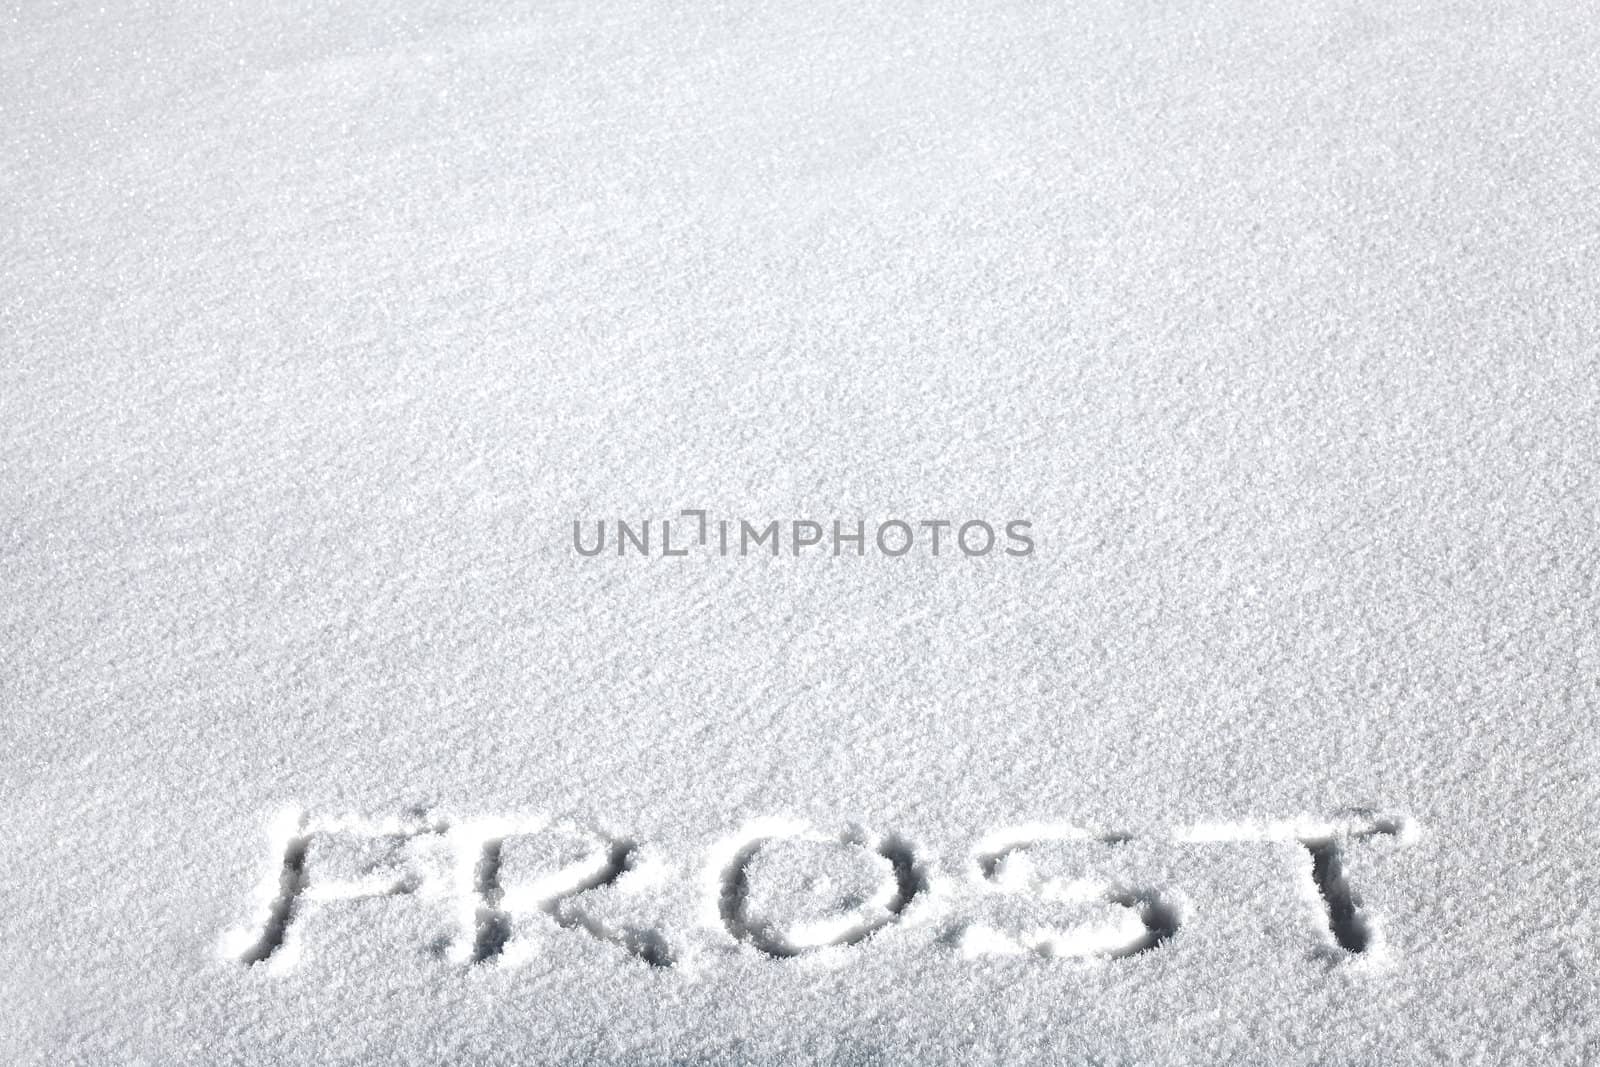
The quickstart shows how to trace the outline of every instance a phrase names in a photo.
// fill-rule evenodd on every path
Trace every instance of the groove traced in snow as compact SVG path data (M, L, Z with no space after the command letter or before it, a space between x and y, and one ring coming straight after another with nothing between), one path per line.
M442 838L449 828L446 822L414 813L377 820L348 817L310 819L297 809L287 809L274 819L269 835L279 860L277 876L261 894L263 919L259 922L260 935L253 937L246 931L233 931L224 939L223 954L246 965L264 964L277 971L291 968L299 955L293 931L306 902L420 894L442 896L451 888L427 873L397 869L385 880L381 874L367 881L331 881L319 884L309 867L314 845L322 835L368 842L390 839L401 842L429 835Z
M771 958L784 959L825 948L857 944L899 919L928 883L909 843L893 835L877 835L855 826L832 836L811 830L803 824L759 819L719 849L720 860L713 863L718 920L731 936ZM825 922L784 926L767 917L752 914L751 868L763 850L780 841L803 841L860 849L886 862L888 877L880 889L856 907Z
M1051 958L1110 960L1128 958L1160 947L1178 932L1184 917L1179 905L1156 890L1109 881L1086 879L1039 878L1026 861L1028 850L1051 842L1075 842L1116 848L1133 840L1133 835L1121 832L1096 832L1068 824L1034 823L993 832L981 839L974 852L977 884L983 892L994 897L1029 898L1085 906L1112 906L1124 912L1119 918L1067 927L1037 926L1007 932L987 923L971 922L957 925L949 937L966 956L1007 955L1029 952Z
M305 883L305 864L307 844L304 835L296 834L285 841L280 850L282 858L277 892L268 903L260 937L244 945L236 958L249 966L267 961L284 945L295 905Z
M577 897L613 886L638 867L639 848L635 842L537 818L517 821L489 818L462 823L457 832L457 883L468 888L462 891L462 924L472 935L451 954L456 961L474 966L496 962L514 966L536 950L527 937L518 935L518 918L540 916L560 929L578 931L619 947L653 967L671 966L675 957L664 935L641 925L608 923L578 905ZM520 858L517 847L538 842L552 849L556 844L578 845L578 855L557 861L553 870L538 869L537 878L507 886L508 868Z
M969 955L1030 953L1053 958L1118 961L1166 946L1191 918L1178 895L1121 877L1042 877L1028 853L1049 843L1075 843L1116 853L1136 837L1060 823L1030 823L984 834L974 847L968 881L936 880L905 838L854 827L828 834L791 820L764 817L713 848L706 872L706 923L768 958L782 959L863 942L902 920L915 902L927 896L935 912L989 902L1007 912L1006 928L976 919L957 921L937 938ZM279 973L292 968L299 954L299 924L308 905L408 895L455 900L460 933L440 939L435 951L458 964L512 966L539 950L538 926L584 933L656 968L673 966L679 958L662 928L606 919L584 895L612 888L634 897L654 883L640 875L640 845L634 840L534 817L449 820L415 812L386 819L308 817L293 809L274 820L270 832L275 862L258 891L257 919L248 929L229 931L222 945L224 957ZM1346 861L1350 847L1382 837L1403 848L1421 833L1411 818L1353 810L1331 819L1214 822L1182 826L1146 839L1181 845L1258 842L1297 846L1306 858L1298 875L1331 959L1381 958L1380 926L1350 881ZM1039 905L1077 910L1080 921L1070 926L1028 914Z
M1361 898L1353 886L1346 870L1346 851L1350 845L1380 837L1389 837L1404 845L1416 837L1416 828L1409 819L1356 811L1343 824L1331 828L1328 832L1307 834L1297 838L1310 857L1310 879L1314 896L1318 899L1325 914L1327 934L1332 943L1330 950L1336 959L1356 957L1378 953L1383 948L1376 922L1363 906Z

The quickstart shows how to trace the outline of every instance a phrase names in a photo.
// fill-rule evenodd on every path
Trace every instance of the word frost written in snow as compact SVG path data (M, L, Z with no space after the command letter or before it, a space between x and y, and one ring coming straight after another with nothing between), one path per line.
M1103 963L1143 955L1173 943L1194 916L1179 885L1147 884L1115 868L1134 835L1097 832L1061 823L1033 823L988 833L977 842L964 872L932 871L906 839L853 826L831 834L788 819L757 819L712 848L703 871L701 925L716 937L775 961L848 948L892 928L929 927L930 945L953 947L967 958L1006 953ZM262 888L258 920L225 936L222 952L230 959L281 974L293 968L303 949L302 927L313 914L401 897L420 902L445 926L425 935L441 959L463 966L514 966L534 954L549 935L565 930L608 944L652 968L670 968L683 959L682 939L653 924L612 918L617 898L638 900L663 883L664 867L643 863L637 841L546 819L473 818L457 821L433 816L312 818L291 810L272 825L274 869ZM1351 850L1380 840L1392 849L1413 843L1420 831L1408 817L1357 813L1331 820L1215 823L1178 827L1153 840L1175 847L1249 843L1288 845L1320 956L1345 961L1383 958L1381 929L1350 880L1347 861ZM1092 873L1045 873L1040 869L1063 854ZM1010 922L990 920L996 905L1009 907Z

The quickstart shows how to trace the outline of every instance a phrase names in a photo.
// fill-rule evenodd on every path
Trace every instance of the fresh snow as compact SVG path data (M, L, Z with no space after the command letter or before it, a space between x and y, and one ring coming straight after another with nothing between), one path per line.
M22 0L0 38L0 1060L8 1064L862 1063L1337 1064L1600 1063L1600 16L1582 2L1383 2L539 4L371 0L146 5ZM579 555L572 523L690 523L684 508L724 519L831 522L1029 521L1032 555L909 554Z

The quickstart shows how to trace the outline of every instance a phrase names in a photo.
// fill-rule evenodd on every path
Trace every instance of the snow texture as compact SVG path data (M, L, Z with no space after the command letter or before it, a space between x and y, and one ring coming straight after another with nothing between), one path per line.
M6 1064L611 1063L1588 1064L1600 1057L1600 38L1595 10L1572 0L706 4L356 0L96 4L21 0L0 34L0 1050ZM1034 555L580 557L571 523L675 517L686 508L763 520L1031 520Z

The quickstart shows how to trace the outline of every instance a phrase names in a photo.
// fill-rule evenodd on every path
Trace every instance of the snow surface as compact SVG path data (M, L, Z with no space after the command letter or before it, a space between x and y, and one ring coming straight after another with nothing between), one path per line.
M0 59L0 1060L22 1064L777 1062L1400 1064L1600 1062L1600 743L1600 18L1581 2L635 4L265 0L247 5L20 3L7 12ZM572 520L676 515L682 507L753 518L1031 519L1034 557L579 558Z

